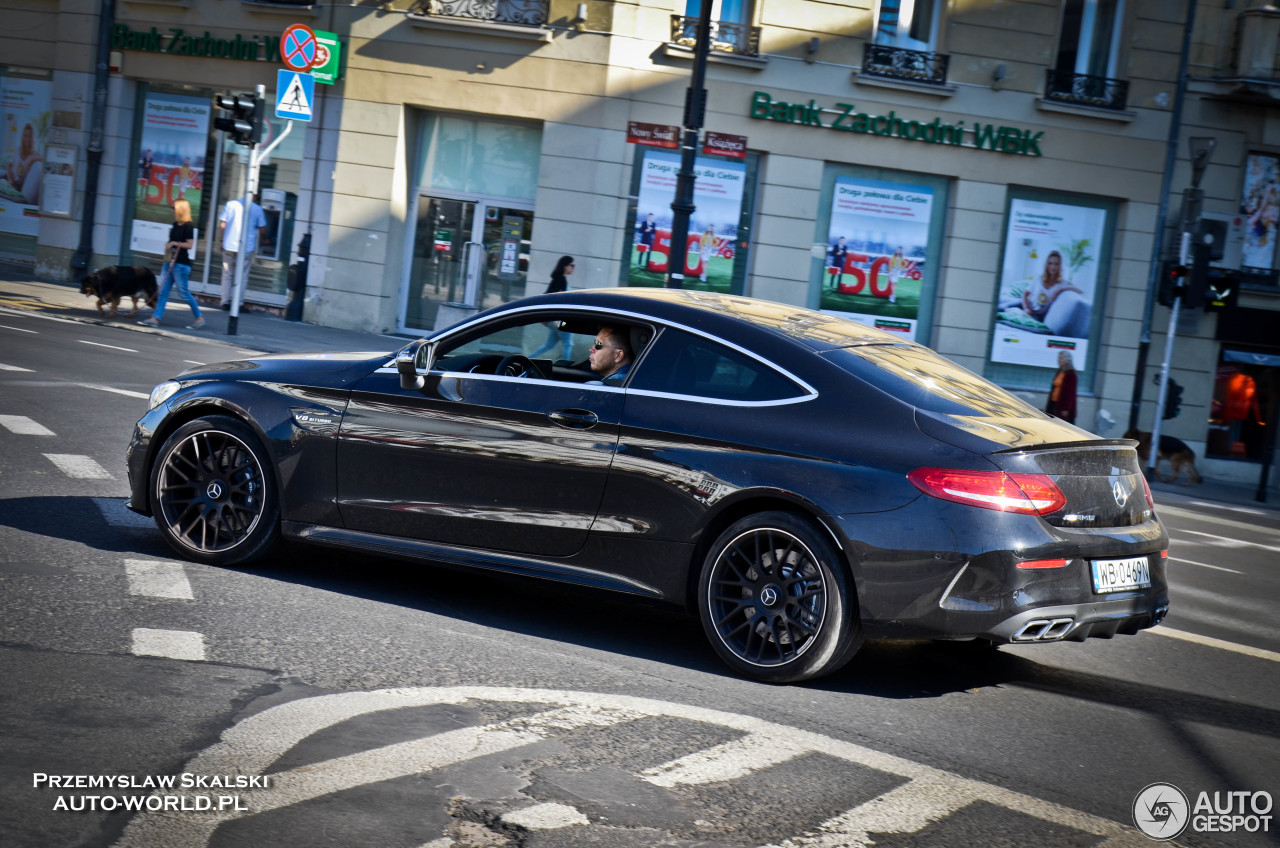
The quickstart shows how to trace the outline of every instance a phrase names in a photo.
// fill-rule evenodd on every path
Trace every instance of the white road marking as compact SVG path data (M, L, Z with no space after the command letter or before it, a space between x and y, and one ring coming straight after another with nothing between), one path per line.
M108 524L113 527L155 529L154 520L134 512L126 507L123 499L117 497L113 498L90 498Z
M1280 552L1280 546L1274 546L1232 538L1223 537L1215 534L1191 530L1179 530L1178 533L1186 533L1206 537L1212 541L1206 543L1219 547L1234 549L1253 547L1274 552Z
M556 803L543 803L509 813L501 817L503 821L532 830L551 830L576 825L589 825L589 819L574 807Z
M1180 557L1169 557L1173 561L1179 562L1187 564L1237 574L1241 574L1245 573L1238 570L1210 564L1184 559Z
M0 415L0 425L17 435L55 436L55 433L32 419L24 416Z
M698 785L737 779L753 772L780 764L808 752L807 748L788 748L770 737L748 735L643 771L639 774L644 780L660 787L671 788L681 784Z
M1266 510L1233 505L1195 500L1187 501L1187 504L1207 508L1230 509L1230 511L1260 516L1278 517L1274 511L1270 512Z
M1149 629L1147 632L1232 652L1274 662L1280 662L1280 653L1231 642L1211 637L1174 629L1162 625Z
M1193 510L1157 505L1157 514L1167 512L1187 518L1228 527L1260 533L1266 533L1275 534L1280 533L1277 529L1256 524L1233 520L1205 514Z
M410 707L460 703L470 700L549 705L549 711L484 727L469 727L309 765L270 777L269 788L255 792L251 810L141 812L130 821L116 846L164 846L174 848L206 846L220 823L306 801L328 794L437 768L538 742L555 732L590 726L608 726L643 717L665 717L713 724L773 742L788 751L818 753L904 778L903 783L876 799L829 820L824 827L844 829L838 841L824 841L820 831L800 835L785 845L859 845L854 837L869 830L909 833L974 801L982 801L1101 837L1110 848L1144 845L1144 837L1126 825L830 737L742 715L637 697L595 693L499 687L462 686L435 688L407 688L337 694L294 700L253 715L223 732L221 740L196 756L181 770L192 773L260 775L289 750L313 734L365 714ZM723 762L717 769L728 774L731 750L718 745L719 755L701 755L704 763ZM769 767L752 744L739 749L761 767ZM437 838L426 846L446 844Z
M32 373L31 369L0 363L0 370L6 371L23 372Z
M206 363L192 360L183 360L184 363L195 365L203 365Z
M182 660L201 661L206 657L203 634L196 632L135 628L132 632L132 654L140 656L156 656Z
M126 559L124 562L131 594L150 597L192 600L194 596L183 566L176 563L146 560Z
M126 352L132 352L137 353L137 350L113 345L84 340L77 340L79 343L118 350Z
M32 330L5 325L0 325L0 329L6 329L21 332L33 334L38 334L38 331L34 331Z
M68 476L81 479L111 479L112 475L90 457L82 455L60 454L47 454L43 454Z
M149 398L149 394L130 390L121 389L109 386L87 383L78 383L77 385L85 388L114 393L126 396L145 400Z

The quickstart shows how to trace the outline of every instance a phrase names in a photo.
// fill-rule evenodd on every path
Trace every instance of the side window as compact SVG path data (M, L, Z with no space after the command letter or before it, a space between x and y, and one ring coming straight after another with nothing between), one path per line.
M808 392L767 364L719 343L682 331L668 328L659 336L629 385L629 389L739 402L764 402L803 397Z

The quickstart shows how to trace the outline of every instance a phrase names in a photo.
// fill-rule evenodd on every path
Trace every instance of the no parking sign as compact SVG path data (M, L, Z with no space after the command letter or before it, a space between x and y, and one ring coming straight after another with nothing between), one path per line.
M280 56L284 64L292 70L300 72L308 71L317 64L319 57L319 46L315 32L304 24L297 23L289 26L285 29L279 43Z

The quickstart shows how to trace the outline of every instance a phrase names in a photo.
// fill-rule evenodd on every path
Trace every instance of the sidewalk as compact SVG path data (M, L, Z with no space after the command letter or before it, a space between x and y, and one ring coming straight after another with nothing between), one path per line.
M266 353L343 350L350 351L395 351L412 340L406 337L328 328L302 322L289 321L268 313L242 312L238 317L236 335L226 335L229 315L214 305L200 307L207 324L200 330L185 329L194 320L189 307L173 290L170 295L161 328L138 326L137 321L151 316L151 309L142 304L136 317L126 315L134 303L130 297L122 301L120 314L112 318L99 315L95 298L82 295L78 284L44 282L9 272L0 281L0 308L54 315L68 320L110 326L143 333L166 333L226 342L254 352Z
M276 353L310 351L396 351L410 341L409 337L328 328L301 322L293 322L265 313L244 313L239 316L236 335L226 335L229 313L201 305L207 326L199 330L186 329L193 319L187 304L171 294L162 327L156 329L137 325L137 320L151 316L151 311L143 305L137 316L100 317L95 307L96 299L80 293L78 284L48 283L10 273L0 280L0 309L41 312L74 321L115 326L141 333L165 333L225 342L256 352ZM1241 509L1254 509L1265 515L1280 518L1280 490L1268 489L1266 504L1255 501L1256 482L1247 485L1206 480L1195 486L1168 484L1152 480L1151 487L1158 503L1193 505L1197 500ZM122 305L126 312L133 304L127 298Z

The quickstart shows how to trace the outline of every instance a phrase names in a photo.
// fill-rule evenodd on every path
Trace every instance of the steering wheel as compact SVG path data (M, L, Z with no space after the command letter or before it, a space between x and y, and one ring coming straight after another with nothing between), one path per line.
M507 356L499 361L494 371L495 375L515 377L542 377L541 373L533 362L524 355L516 354Z

